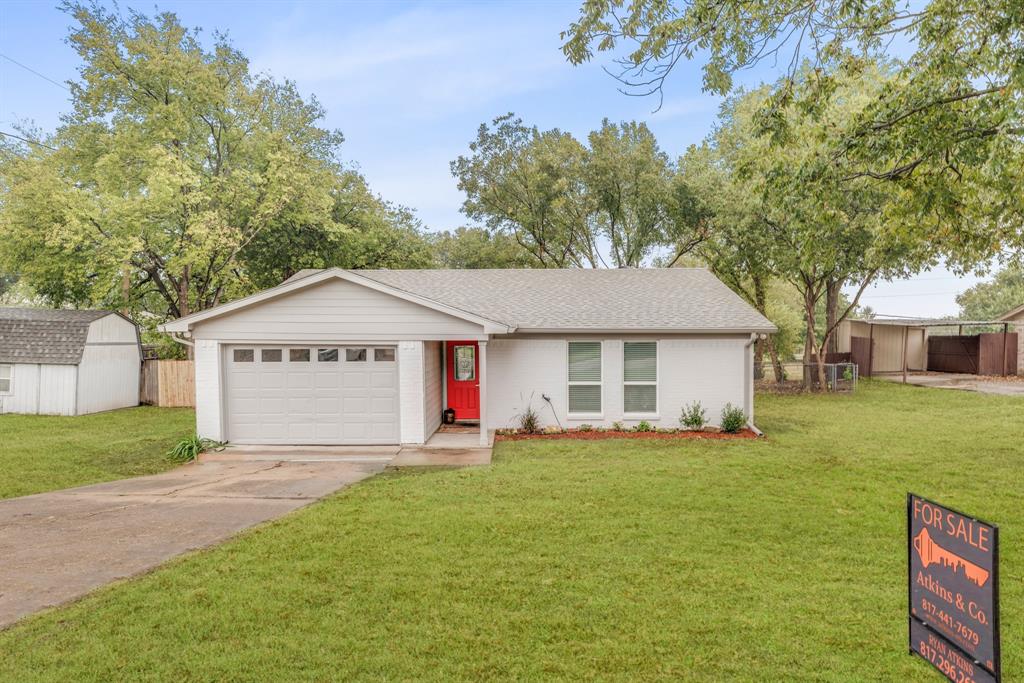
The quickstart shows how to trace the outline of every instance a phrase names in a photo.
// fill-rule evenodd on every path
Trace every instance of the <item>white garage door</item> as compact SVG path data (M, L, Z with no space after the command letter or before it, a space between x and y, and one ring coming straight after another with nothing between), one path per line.
M227 438L230 442L257 444L395 444L399 442L398 414L399 408L396 348L392 346L239 346L226 347L225 380Z

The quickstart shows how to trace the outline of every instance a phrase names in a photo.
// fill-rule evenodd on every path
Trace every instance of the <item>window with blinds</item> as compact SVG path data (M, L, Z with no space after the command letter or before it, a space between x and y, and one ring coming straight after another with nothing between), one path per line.
M598 414L602 412L602 375L601 342L581 341L577 342L569 341L568 346L568 413L573 414Z
M657 414L657 341L649 342L624 342L623 347L624 414Z

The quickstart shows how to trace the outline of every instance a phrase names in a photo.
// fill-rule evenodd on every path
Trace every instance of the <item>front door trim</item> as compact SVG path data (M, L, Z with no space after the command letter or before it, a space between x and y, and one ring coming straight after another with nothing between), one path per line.
M475 340L446 341L446 366L445 371L447 387L446 396L446 407L455 410L455 420L480 420L480 364L479 343ZM464 367L457 367L457 357L459 348L470 348L472 355L472 366L468 368Z

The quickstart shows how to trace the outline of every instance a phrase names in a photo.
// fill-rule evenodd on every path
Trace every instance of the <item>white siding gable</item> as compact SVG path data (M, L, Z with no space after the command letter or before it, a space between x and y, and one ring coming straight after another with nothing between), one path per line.
M77 414L85 414L138 405L141 364L140 350L135 326L118 315L109 315L91 323L81 362L78 368L77 397Z
M198 339L215 339L225 341L307 341L414 340L454 338L480 338L484 334L481 326L358 284L339 279L329 280L216 318L195 323L194 337Z

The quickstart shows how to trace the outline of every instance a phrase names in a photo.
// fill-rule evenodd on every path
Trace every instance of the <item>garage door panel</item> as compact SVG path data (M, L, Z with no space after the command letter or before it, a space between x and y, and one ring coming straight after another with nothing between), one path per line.
M311 416L315 414L315 407L316 401L311 397L302 397L298 398L289 398L287 404L289 414L293 416Z
M394 358L394 350L377 354L369 346L362 360L346 361L345 347L328 347L325 353L301 351L310 347L268 346L226 347L225 380L227 438L237 443L324 444L391 444L399 442L397 364L393 361L375 361L376 356ZM330 353L333 348L339 348L341 353Z
M312 372L306 372L302 371L296 372L292 371L287 373L286 378L287 387L290 389L307 389L313 387L314 383Z
M368 375L368 371L364 370L356 371L348 370L343 373L343 384L346 389L357 389L369 387Z
M394 388L396 384L396 374L392 371L376 371L371 374L371 386L374 388Z
M278 371L273 371L271 372L265 372L260 374L259 388L263 389L276 389L284 387L284 374Z
M315 374L315 386L320 389L340 389L342 384L340 374L335 371L322 371Z
M237 389L256 389L259 385L259 378L254 372L233 372L232 377L233 383Z

